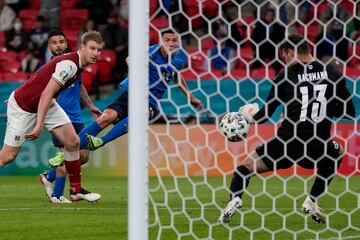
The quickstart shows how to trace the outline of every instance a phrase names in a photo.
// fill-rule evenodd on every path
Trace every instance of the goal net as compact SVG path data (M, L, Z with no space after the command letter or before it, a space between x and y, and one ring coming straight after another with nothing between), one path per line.
M217 220L222 210L228 203L230 181L235 169L257 146L273 137L282 119L282 108L277 110L266 123L252 126L247 139L241 142L229 142L219 132L217 125L220 116L227 112L236 111L245 104L256 102L262 107L268 95L272 81L285 65L279 54L278 45L291 33L300 33L309 44L314 57L325 64L332 64L342 72L358 114L360 107L359 71L360 67L360 5L356 0L248 1L234 0L220 1L208 0L150 1L150 44L156 44L163 29L173 28L179 33L182 47L187 54L188 64L180 73L195 96L201 100L205 108L202 112L194 109L175 83L169 83L166 95L160 102L160 116L149 128L149 239L356 239L360 239L360 159L359 114L352 120L335 119L332 128L332 136L342 143L345 149L345 156L335 178L318 203L327 217L326 224L317 224L301 211L301 205L309 193L316 171L295 167L253 177L243 196L243 206L228 225L217 224Z

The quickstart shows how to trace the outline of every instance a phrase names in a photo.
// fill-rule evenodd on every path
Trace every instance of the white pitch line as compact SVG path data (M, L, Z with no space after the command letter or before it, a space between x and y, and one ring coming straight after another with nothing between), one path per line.
M273 210L274 208L275 212L277 210L288 210L286 211L293 210L300 211L301 209L301 207L297 208L281 208L277 207L273 208L243 208L242 206L241 210ZM190 210L211 209L218 209L214 207L195 208L176 208L161 206L155 208L160 209L170 209L175 210L175 211L184 209L186 210ZM351 211L355 209L349 208L351 209L339 208L322 208L323 210L336 211L334 210ZM153 204L150 205L153 206Z
M60 208L49 205L49 206L40 207L36 208L28 208L24 207L16 208L0 208L0 211L17 211L38 210L88 210L114 210L127 209L125 206L124 208L118 207L109 207L111 208L103 207L90 207L78 208L80 207L72 208L69 204L67 208ZM158 206L160 207L156 207L156 209L170 209L175 211L184 210L198 210L205 209L207 210L212 209L216 210L217 208L213 207L195 208L174 208L162 206ZM273 210L273 208L242 208L242 210ZM302 209L295 208L297 209L291 208L274 208L275 212L277 210L284 210L288 211L292 210L299 211ZM335 211L335 210L350 211L354 209L345 209L327 208L322 209L324 210Z
M337 240L342 239L340 240L355 239L360 239L360 235L355 235L357 236L349 236L338 238L325 238L315 239L313 238L309 239L305 239L308 240Z
M73 210L71 211L80 210L117 210L126 209L124 208L105 208L93 207L95 208L90 207L82 208L77 207L75 208L71 208L69 205L69 208L56 208L52 207L34 208L0 208L0 211L20 211L43 210L47 211L54 210Z

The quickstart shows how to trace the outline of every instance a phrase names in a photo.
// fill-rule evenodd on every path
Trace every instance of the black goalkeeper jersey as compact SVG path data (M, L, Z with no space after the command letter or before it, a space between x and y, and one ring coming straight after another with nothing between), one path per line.
M326 66L320 63L315 61L307 63L297 63L288 67L287 71L281 71L274 81L265 105L260 110L253 118L258 123L263 123L271 116L281 103L284 107L284 118L278 131L278 136L286 136L287 139L294 136L303 140L307 140L314 137L322 139L330 139L330 133L331 123L333 117L346 117L350 118L355 116L355 109L349 92L345 84L345 80L342 76L335 68L330 65Z

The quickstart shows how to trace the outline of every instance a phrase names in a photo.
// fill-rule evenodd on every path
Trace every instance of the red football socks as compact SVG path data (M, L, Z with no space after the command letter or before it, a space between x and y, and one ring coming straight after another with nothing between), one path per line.
M81 191L81 162L80 160L70 161L66 161L65 159L65 166L68 173L70 184L70 192L73 193L77 193Z

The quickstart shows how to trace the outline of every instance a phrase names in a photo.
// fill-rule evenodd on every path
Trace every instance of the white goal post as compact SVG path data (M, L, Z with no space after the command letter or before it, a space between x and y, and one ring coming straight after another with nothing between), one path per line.
M150 0L146 1L130 1L129 42L130 61L129 70L129 140L128 227L130 240L151 239L203 240L208 239L272 239L360 239L360 137L359 133L360 79L360 2L355 0L270 0L266 1L224 0ZM229 226L216 223L220 213L228 202L231 177L236 168L257 146L271 138L282 118L281 109L277 110L267 123L254 126L245 141L234 143L225 140L219 132L217 124L220 116L227 112L233 112L246 103L255 102L262 106L268 95L272 81L284 64L276 47L291 33L300 33L309 44L314 57L325 64L332 64L342 72L357 111L356 117L349 120L334 120L332 134L345 146L345 157L338 173L324 195L318 201L329 219L324 225L318 225L300 211L302 203L309 193L316 172L296 167L254 177L243 196L243 206ZM179 72L184 78L193 94L203 102L205 111L194 110L175 84L169 83L167 93L160 102L161 119L148 126L148 45L156 44L161 31L172 28L178 32L182 47L187 56L188 66ZM262 23L269 32L284 29L282 39L273 39L268 33L264 39L257 38L257 23ZM268 8L274 12L275 20L269 24L265 23ZM266 43L269 51L261 52L261 46ZM271 56L270 45L276 48ZM307 89L301 89L307 97Z
M148 143L147 139L148 119L148 78L149 74L148 67L148 39L149 13L147 1L130 1L129 10L129 80L129 126L128 169L128 240L148 239L148 198L146 197L148 193L147 184L148 186Z

